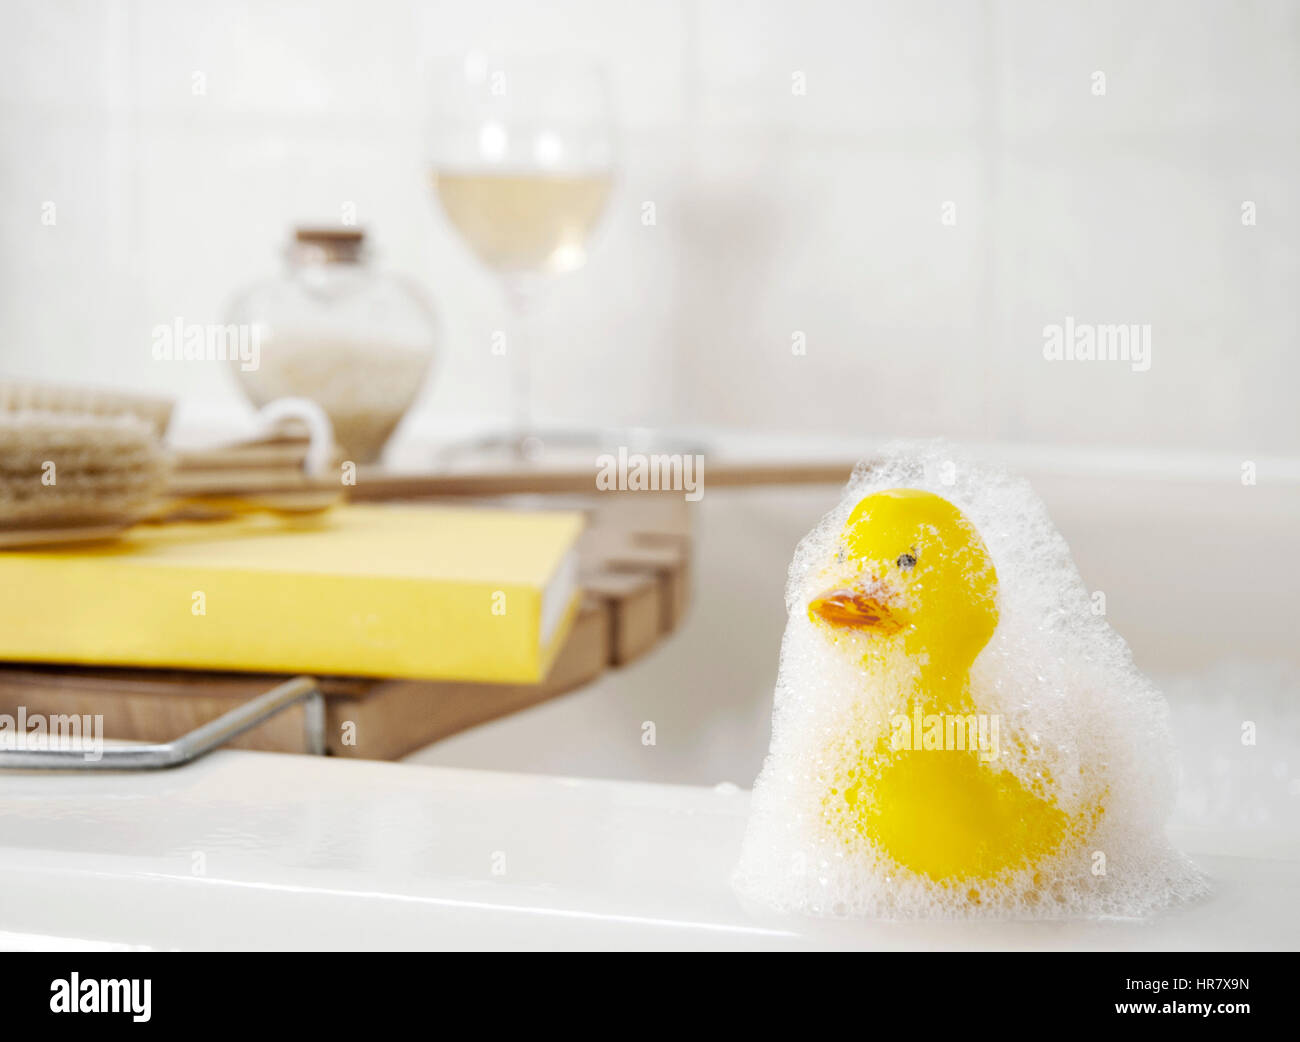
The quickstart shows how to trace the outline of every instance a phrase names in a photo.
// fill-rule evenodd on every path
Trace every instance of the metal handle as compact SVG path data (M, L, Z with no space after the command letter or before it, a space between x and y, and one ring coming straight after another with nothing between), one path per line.
M0 769L119 770L162 769L186 764L239 736L283 710L300 702L304 703L307 752L316 755L325 754L325 706L318 682L313 677L301 676L287 681L171 742L116 746L103 749L101 758L89 761L81 749L0 749Z

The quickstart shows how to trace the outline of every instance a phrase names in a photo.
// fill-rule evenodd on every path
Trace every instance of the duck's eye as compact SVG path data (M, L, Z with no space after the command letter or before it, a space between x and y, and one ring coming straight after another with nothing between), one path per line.
M898 557L896 563L899 568L906 571L911 569L915 566L917 559L915 555L911 553L904 553Z

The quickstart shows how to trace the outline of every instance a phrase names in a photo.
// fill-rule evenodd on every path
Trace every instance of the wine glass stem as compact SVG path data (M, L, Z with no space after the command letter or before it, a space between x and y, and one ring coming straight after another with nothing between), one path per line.
M505 282L505 292L514 327L511 336L508 350L510 365L510 391L514 449L517 456L524 457L527 439L534 434L532 410L531 333L531 319L533 307L533 289L522 278L507 278Z

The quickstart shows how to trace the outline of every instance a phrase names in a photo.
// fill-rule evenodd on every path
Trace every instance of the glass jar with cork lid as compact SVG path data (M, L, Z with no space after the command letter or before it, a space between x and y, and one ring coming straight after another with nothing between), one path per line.
M248 287L232 301L230 321L259 329L260 356L254 369L238 368L241 386L256 408L278 398L301 397L315 401L332 420L336 440L346 459L361 463L374 461L419 392L435 355L438 329L434 311L422 292L406 280L374 270L363 231L356 228L299 227L287 250L284 274Z

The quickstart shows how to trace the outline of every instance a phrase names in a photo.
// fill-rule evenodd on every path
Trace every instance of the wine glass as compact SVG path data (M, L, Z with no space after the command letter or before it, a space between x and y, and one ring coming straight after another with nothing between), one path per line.
M524 324L541 287L551 278L584 266L589 242L613 189L616 153L612 111L606 77L600 65L578 56L554 54L495 56L474 52L433 63L434 114L430 150L432 186L450 224L479 260L499 278L517 327ZM529 342L515 335L508 345L513 430L459 448L506 453L515 459L538 459L545 443L532 417ZM549 432L545 442L573 440L573 436Z

